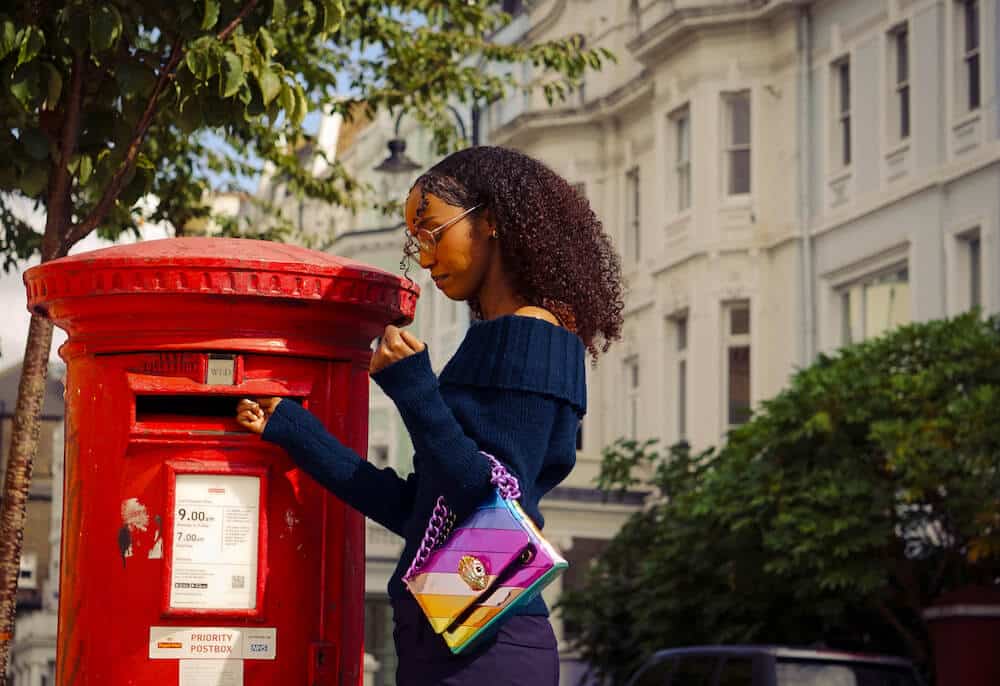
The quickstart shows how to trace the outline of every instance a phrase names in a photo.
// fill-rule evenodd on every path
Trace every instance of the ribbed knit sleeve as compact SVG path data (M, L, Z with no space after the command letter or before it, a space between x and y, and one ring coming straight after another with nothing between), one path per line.
M395 403L406 426L416 453L427 456L426 468L430 477L439 487L449 505L459 516L471 511L488 496L490 489L490 467L476 443L466 435L442 397L431 366L427 349L398 361L371 377Z
M415 473L404 480L390 468L376 468L337 440L315 416L293 401L284 400L279 403L266 423L262 438L285 449L296 463L315 480L346 503L402 537L404 525L412 512L417 480Z

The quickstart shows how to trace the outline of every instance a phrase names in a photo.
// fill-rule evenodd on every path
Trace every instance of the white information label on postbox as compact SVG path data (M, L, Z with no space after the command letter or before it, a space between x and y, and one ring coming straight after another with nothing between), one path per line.
M175 484L174 525L169 604L171 608L227 609L254 609L256 605L260 502L260 478L256 476L197 474L177 474Z
M243 686L244 682L243 667L243 661L238 659L230 659L228 660L181 660L179 664L179 686Z
M207 359L206 385L235 385L235 358L231 357L210 357Z
M272 660L276 659L276 628L249 628L243 630L243 659Z
M272 660L276 659L276 628L270 627L237 628L229 627L175 627L151 626L149 637L149 659L199 659L204 660L237 659Z

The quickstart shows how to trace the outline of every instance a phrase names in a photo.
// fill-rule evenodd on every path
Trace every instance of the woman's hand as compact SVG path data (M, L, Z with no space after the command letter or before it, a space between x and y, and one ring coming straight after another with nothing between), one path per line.
M396 362L412 355L422 352L426 348L425 344L407 331L402 330L395 326L389 324L386 328L378 346L373 355L370 364L370 374L374 374Z
M262 434L269 418L281 400L280 396L279 397L260 398L255 401L248 399L241 399L237 406L237 422L246 429L257 434Z

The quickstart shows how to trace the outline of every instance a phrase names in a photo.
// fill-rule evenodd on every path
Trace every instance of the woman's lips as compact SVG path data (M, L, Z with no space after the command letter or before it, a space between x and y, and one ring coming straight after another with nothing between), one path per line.
M432 276L432 280L434 281L436 285L440 287L441 283L448 278L449 275L445 274L444 275Z

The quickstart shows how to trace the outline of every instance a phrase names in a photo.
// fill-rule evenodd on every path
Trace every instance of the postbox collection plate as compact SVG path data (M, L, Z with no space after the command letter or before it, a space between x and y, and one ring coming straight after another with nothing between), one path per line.
M266 559L266 516L267 468L259 465L216 464L177 460L169 462L166 470L169 513L166 532L169 538L163 607L167 615L259 616L262 608L265 570L261 562Z

